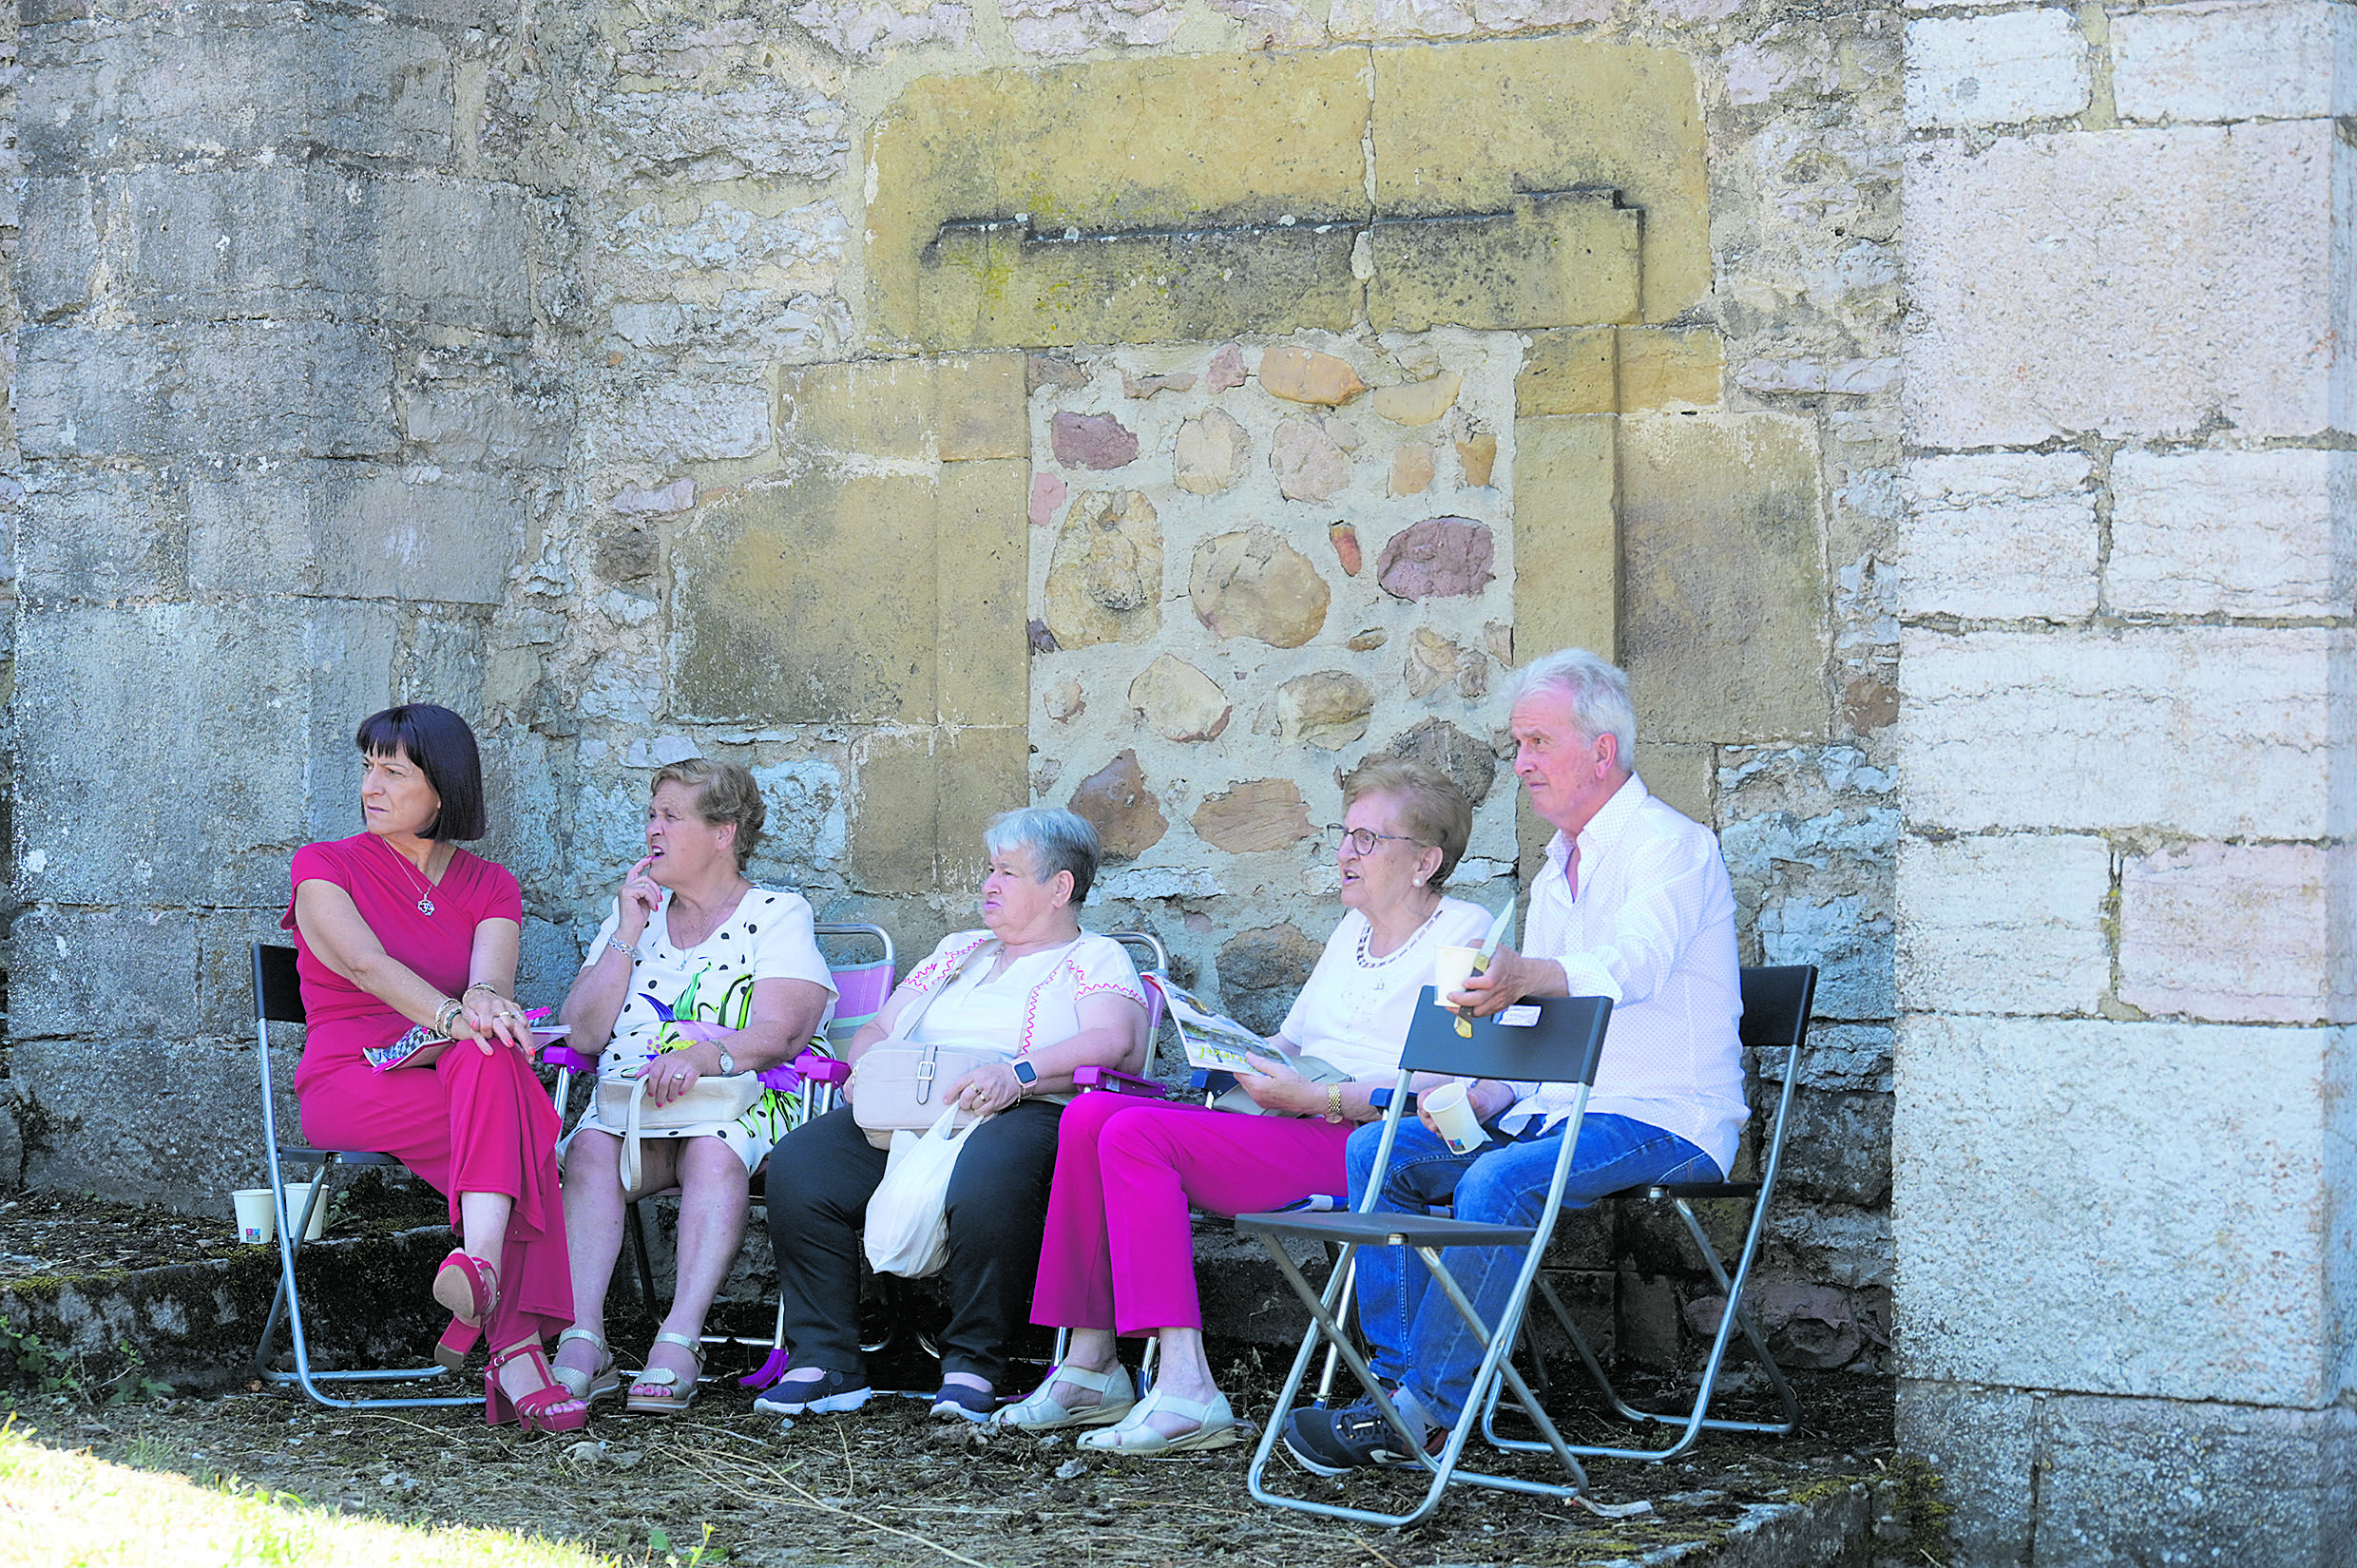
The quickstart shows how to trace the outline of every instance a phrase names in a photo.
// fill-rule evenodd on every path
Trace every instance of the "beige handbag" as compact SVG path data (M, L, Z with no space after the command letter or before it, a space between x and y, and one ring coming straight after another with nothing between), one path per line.
M932 1128L946 1109L937 1093L980 1065L1013 1062L1019 1053L1000 1046L979 1042L913 1043L908 1040L929 1007L976 959L996 954L1000 945L993 939L981 944L944 977L941 983L905 1009L889 1037L873 1045L854 1062L851 1082L853 1118L875 1147L889 1147L894 1131L921 1132ZM951 1125L961 1129L976 1119L961 1110Z
M703 1076L684 1093L665 1105L647 1101L647 1082L642 1076L601 1078L597 1088L597 1120L604 1129L622 1128L621 1178L624 1191L635 1192L640 1184L642 1134L733 1121L754 1108L764 1091L757 1074L749 1071L728 1076Z

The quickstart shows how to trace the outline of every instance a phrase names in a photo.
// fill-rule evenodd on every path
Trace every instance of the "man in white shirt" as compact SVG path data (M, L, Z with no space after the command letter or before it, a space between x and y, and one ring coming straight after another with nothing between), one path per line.
M1601 1058L1572 1160L1564 1202L1570 1209L1643 1183L1724 1180L1747 1115L1738 1033L1739 976L1731 884L1714 833L1651 796L1633 770L1634 717L1625 674L1591 653L1570 648L1537 660L1520 672L1510 709L1516 769L1535 813L1558 829L1532 889L1522 953L1501 945L1489 967L1451 998L1485 1017L1525 996L1603 995L1615 1003ZM1401 1126L1375 1209L1412 1214L1449 1204L1458 1218L1516 1226L1537 1221L1574 1093L1569 1086L1479 1081L1469 1095L1492 1139L1469 1155L1455 1154L1427 1118ZM1483 1349L1423 1265L1400 1249L1368 1248L1357 1252L1357 1305L1373 1368L1434 1453L1461 1413ZM1287 1417L1287 1446L1310 1469L1332 1476L1360 1465L1414 1463L1371 1399L1343 1409L1297 1409ZM1443 1259L1488 1324L1498 1322L1523 1255L1518 1249L1448 1249ZM1353 1208L1370 1183L1381 1126L1370 1123L1347 1146Z

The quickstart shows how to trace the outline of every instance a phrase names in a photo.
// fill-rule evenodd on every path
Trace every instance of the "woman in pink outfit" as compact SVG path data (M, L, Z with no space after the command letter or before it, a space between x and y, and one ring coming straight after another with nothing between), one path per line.
M557 1115L530 1066L531 1032L512 994L521 933L520 888L507 870L455 847L487 832L478 746L464 720L442 707L408 703L373 716L361 725L363 833L298 850L292 863L293 900L281 926L295 932L308 1036L295 1082L304 1136L317 1148L387 1152L450 1197L450 1219L462 1241L437 1271L432 1294L453 1316L435 1355L452 1368L486 1329L494 1350L486 1376L486 1422L520 1418L528 1428L576 1430L587 1413L551 1376L540 1346L574 1315L556 1158ZM393 1044L417 1026L450 1042L380 1072L363 1053Z
M1314 1083L1274 1058L1253 1058L1262 1076L1241 1079L1265 1114L1250 1116L1102 1093L1083 1094L1064 1114L1032 1314L1034 1322L1074 1329L1064 1360L1031 1397L998 1413L1001 1423L1035 1431L1091 1425L1081 1445L1139 1456L1223 1446L1237 1441L1236 1423L1204 1359L1189 1205L1230 1215L1277 1208L1313 1194L1346 1192L1345 1146L1354 1124L1376 1119L1372 1092L1391 1086L1413 1011L1441 946L1478 944L1491 922L1485 910L1439 892L1468 842L1472 811L1464 794L1443 773L1419 763L1385 760L1361 767L1349 780L1338 864L1345 915L1277 1035L1289 1051L1315 1057L1351 1076L1348 1083ZM1117 1358L1117 1334L1156 1334L1162 1358L1155 1389L1141 1402Z

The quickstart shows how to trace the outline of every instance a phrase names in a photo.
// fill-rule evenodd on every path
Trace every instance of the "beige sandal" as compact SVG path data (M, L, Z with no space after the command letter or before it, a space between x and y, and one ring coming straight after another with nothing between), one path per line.
M695 1375L685 1378L669 1368L647 1367L632 1378L625 1402L626 1412L667 1416L684 1410L695 1401L699 1386ZM699 1377L704 1359L699 1342L688 1337L663 1330L656 1336L657 1343L669 1343L685 1348L692 1357ZM642 1389L666 1391L642 1393ZM681 1389L677 1394L667 1390Z
M1236 1421L1223 1393L1215 1392L1211 1400L1200 1404L1167 1395L1158 1388L1137 1404L1123 1423L1108 1429L1083 1433L1077 1441L1078 1447L1136 1457L1153 1457L1229 1446L1240 1441L1242 1424ZM1150 1417L1159 1411L1198 1423L1194 1429L1173 1437L1163 1435L1150 1425Z
M558 1337L557 1349L560 1353L566 1343L577 1339L593 1344L597 1353L596 1368L592 1373L552 1364L551 1373L576 1399L587 1405L621 1388L623 1380L606 1341L601 1333L578 1328L568 1328Z
M1090 1371L1081 1367L1062 1366L1053 1368L1038 1389L1024 1400L997 1411L997 1424L1036 1433L1076 1426L1097 1426L1120 1422L1137 1403L1129 1369L1118 1364L1102 1371ZM1102 1397L1099 1404L1069 1408L1050 1393L1059 1383L1097 1391Z

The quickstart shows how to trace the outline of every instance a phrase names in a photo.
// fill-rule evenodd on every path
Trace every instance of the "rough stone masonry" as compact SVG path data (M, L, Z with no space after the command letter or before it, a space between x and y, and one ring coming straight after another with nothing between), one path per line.
M1636 678L1647 782L1720 832L1741 901L1745 959L1824 968L1762 1301L1795 1361L1901 1373L1907 1437L1948 1474L1963 1562L2114 1563L2227 1549L2323 1564L2350 1551L2349 714L2347 320L2350 10L2320 0L2069 8L1665 0L697 0L256 5L26 0L7 29L9 447L10 947L0 1176L205 1210L255 1175L244 947L275 930L292 848L350 831L354 721L398 697L450 702L487 736L499 857L527 887L527 994L553 1001L633 844L649 769L693 752L744 760L765 783L775 832L757 870L919 950L968 914L982 821L1028 799L1094 816L1115 856L1090 921L1158 932L1186 978L1272 1023L1330 929L1340 776L1383 751L1431 758L1482 801L1460 891L1499 908L1538 845L1501 760L1498 685L1519 658L1573 641L1615 652ZM1567 1282L1628 1356L1666 1365L1715 1308L1691 1264L1638 1221L1583 1231Z

